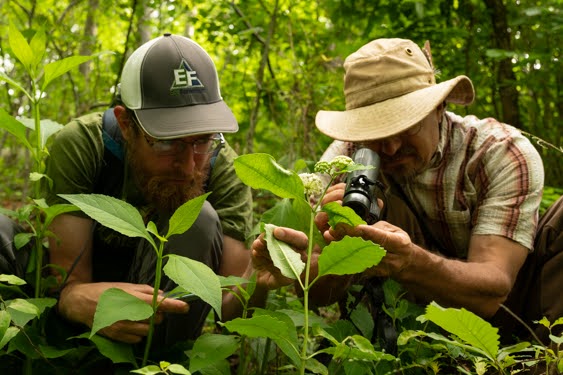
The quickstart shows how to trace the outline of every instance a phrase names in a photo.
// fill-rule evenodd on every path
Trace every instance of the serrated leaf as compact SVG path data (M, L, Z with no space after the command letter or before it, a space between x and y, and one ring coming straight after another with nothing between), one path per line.
M191 353L189 369L191 372L195 372L206 367L223 360L235 353L238 348L239 340L237 337L218 334L211 334L207 333L199 337L195 342Z
M118 321L122 320L139 321L149 318L153 313L152 307L148 304L140 299L118 288L109 288L101 294L96 309L91 332L89 337L92 338L95 334L99 330L109 326Z
M168 258L167 262L163 269L166 275L178 285L187 291L195 294L210 305L221 318L222 295L220 282L218 277L213 270L203 263L181 256L170 254Z
M205 194L192 199L181 205L173 214L169 221L169 229L166 238L176 234L181 234L188 230L193 224L199 215L203 205L207 197L211 192Z
M265 189L282 198L291 198L304 200L304 188L301 179L296 173L287 170L277 163L271 155L256 153L255 154L241 155L234 160L234 165L236 173L243 183L255 189Z
M274 229L278 226L271 224L265 224L265 239L268 245L268 250L273 263L285 277L293 279L298 279L305 268L305 264L301 259L301 255L287 244L281 241L277 240L273 234Z
M59 194L59 196L67 200L79 208L90 217L103 225L129 237L141 237L147 239L155 248L156 246L153 239L149 234L145 227L143 220L138 210L128 203L116 198L99 194Z
M370 241L366 241L358 237L345 236L341 241L334 241L325 247L318 259L318 275L322 276L330 274L339 275L345 275L361 273L365 270L378 264L386 253L382 247Z
M364 225L367 223L354 212L350 207L344 206L336 202L330 202L322 207L322 211L326 212L329 216L329 225L334 228L340 223L348 225L352 227L359 225Z
M458 337L467 343L483 351L487 355L490 360L495 360L499 351L499 340L498 329L493 327L490 323L481 318L475 314L465 309L443 308L435 302L433 302L427 306L425 317L442 328Z

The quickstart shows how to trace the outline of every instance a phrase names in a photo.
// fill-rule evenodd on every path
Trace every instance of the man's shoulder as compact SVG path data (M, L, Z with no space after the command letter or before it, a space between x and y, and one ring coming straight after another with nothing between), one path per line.
M73 138L88 134L89 136L96 135L100 135L101 133L102 118L103 112L96 112L87 114L74 118L65 125L57 134L57 138L65 137L69 137Z
M448 112L448 115L452 121L453 133L452 137L459 142L466 143L471 143L471 148L476 149L489 148L497 146L508 145L522 149L527 153L535 153L536 151L529 139L524 135L520 129L491 117L485 118L479 118L473 115L468 115L464 117Z

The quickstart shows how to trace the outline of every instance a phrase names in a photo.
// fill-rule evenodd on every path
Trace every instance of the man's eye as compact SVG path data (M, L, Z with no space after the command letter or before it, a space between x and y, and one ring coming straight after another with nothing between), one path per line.
M154 146L159 150L162 151L167 151L173 149L174 145L174 142L172 141L157 141Z

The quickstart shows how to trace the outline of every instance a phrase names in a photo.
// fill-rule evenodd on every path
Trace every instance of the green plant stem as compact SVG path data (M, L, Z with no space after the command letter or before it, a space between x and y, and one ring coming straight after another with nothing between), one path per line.
M158 292L160 288L162 273L163 253L164 245L161 241L159 250L157 251L157 255L154 286L152 305L153 313L150 318L149 325L149 330L146 341L143 359L142 367L145 367L147 362L150 351L151 344L154 331L155 320L157 309Z
M305 278L303 291L304 293L303 299L304 309L304 327L303 342L301 356L301 366L300 373L303 374L305 373L305 365L307 358L307 347L309 331L309 288L310 286L309 281L313 244L313 231L315 227L314 221L315 213L314 211L310 214L309 233L309 238L307 252L307 260L305 270Z

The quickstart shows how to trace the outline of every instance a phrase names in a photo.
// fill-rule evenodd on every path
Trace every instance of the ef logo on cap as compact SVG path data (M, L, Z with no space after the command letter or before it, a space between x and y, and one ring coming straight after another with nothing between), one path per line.
M173 84L171 88L172 91L176 90L194 88L203 88L204 86L201 82L197 75L196 71L192 70L191 68L185 60L183 60L179 68L174 70L174 80Z

